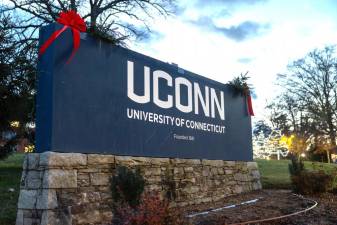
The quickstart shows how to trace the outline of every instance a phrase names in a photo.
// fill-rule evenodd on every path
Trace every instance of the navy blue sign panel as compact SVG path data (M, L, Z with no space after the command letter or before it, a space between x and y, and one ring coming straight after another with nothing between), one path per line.
M38 152L48 151L94 153L138 156L195 158L252 161L251 120L248 116L244 97L235 95L231 87L200 76L172 65L92 37L82 33L80 47L71 61L66 63L71 53L73 46L71 30L67 30L59 36L40 58L38 80L36 136L36 147ZM60 29L61 25L53 24L41 29L40 34L40 44L45 42L55 30Z

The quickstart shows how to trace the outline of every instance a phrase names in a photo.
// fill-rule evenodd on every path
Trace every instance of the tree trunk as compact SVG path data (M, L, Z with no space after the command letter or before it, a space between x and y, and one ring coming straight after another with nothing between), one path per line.
M91 5L91 9L90 22L90 29L93 31L95 31L97 27L97 22L98 12L97 12L98 10L96 5Z
M70 2L70 6L71 10L77 11L75 0L71 0Z
M327 153L328 158L328 162L329 164L331 160L329 159L331 158L330 155L330 149L333 149L335 146L336 148L336 135L334 131L334 126L332 122L332 121L331 119L329 124L330 130L329 134L331 145L329 150L328 148Z
M329 150L326 150L328 163L331 163L331 160L330 157L331 159L330 154Z

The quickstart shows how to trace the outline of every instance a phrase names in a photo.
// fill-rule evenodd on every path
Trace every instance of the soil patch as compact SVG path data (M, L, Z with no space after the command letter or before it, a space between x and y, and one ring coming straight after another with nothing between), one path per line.
M211 204L200 206L191 207L187 209L188 215L190 215L189 222L195 225L239 224L244 222L281 216L283 215L290 214L309 208L314 205L313 200L318 203L317 207L307 212L287 218L260 223L257 224L276 224L317 225L321 224L328 225L337 225L337 194L325 194L319 197L305 196L304 198L294 195L288 190L262 190L243 194L230 196L221 201Z

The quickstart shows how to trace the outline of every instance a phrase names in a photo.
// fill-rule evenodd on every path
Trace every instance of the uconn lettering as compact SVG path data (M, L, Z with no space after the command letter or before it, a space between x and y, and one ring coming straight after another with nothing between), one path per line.
M151 94L153 94L153 102L159 107L166 109L174 107L184 113L191 113L193 110L195 114L199 114L199 103L204 115L207 117L215 118L217 113L221 120L225 120L224 98L224 94L222 91L218 91L219 94L216 93L216 90L205 85L204 88L204 92L202 93L200 86L197 82L193 82L193 84L187 79L183 77L176 77L174 80L171 75L161 70L155 70L152 74L152 82L153 88L151 93L150 82L150 68L144 65L144 85L143 83L144 91L142 96L135 93L134 72L134 63L131 61L127 61L127 94L129 98L135 102L142 104L149 103L151 99ZM159 98L159 80L166 80L166 85L172 88L174 95L167 94L165 100ZM184 85L187 90L187 103L183 104L181 98L181 90Z

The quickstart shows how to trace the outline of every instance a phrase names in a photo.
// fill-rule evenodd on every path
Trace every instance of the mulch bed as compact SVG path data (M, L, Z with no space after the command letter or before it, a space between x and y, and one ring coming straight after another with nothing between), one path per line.
M253 192L237 195L227 197L225 200L212 204L187 208L186 210L189 215L208 210L240 203L255 199L260 199L255 202L224 209L214 212L210 212L206 214L194 216L189 218L189 222L194 225L204 225L237 224L254 220L271 218L293 213L303 210L312 206L314 203L307 198L318 202L317 207L311 210L301 214L287 218L255 224L275 224L286 225L284 224L297 225L337 225L337 195L330 193L314 197L306 195L304 199L298 196L293 195L289 190L262 190Z

